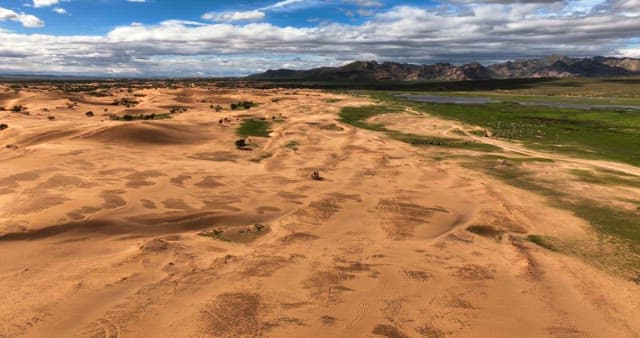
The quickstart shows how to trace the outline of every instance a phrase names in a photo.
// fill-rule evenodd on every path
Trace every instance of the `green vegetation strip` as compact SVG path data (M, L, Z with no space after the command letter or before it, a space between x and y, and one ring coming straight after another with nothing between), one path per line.
M492 145L466 141L453 138L447 138L432 136L427 136L408 133L404 133L387 129L383 123L368 123L366 120L375 116L383 114L396 113L404 110L402 106L390 105L380 105L375 105L355 107L345 107L339 112L340 121L358 128L375 131L384 132L393 139L416 146L438 146L452 148L491 152L498 151L501 149Z
M551 237L542 235L528 235L527 238L530 241L542 247L552 251L558 251L554 243L555 239Z
M156 120L172 118L170 113L163 113L161 114L147 114L131 115L127 114L122 116L113 115L109 118L112 120L123 121L146 120Z

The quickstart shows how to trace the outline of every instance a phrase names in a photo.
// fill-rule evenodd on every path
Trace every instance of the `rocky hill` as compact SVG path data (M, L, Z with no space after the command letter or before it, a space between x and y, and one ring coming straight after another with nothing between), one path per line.
M326 67L307 70L290 70L286 69L272 70L262 73L249 76L250 79L265 80L295 80L318 81L365 81L388 80L404 81L427 80L470 80L557 77L607 77L640 75L640 59L607 57L574 58L554 55L545 58L510 61L486 66L476 63L461 65L453 65L449 63L439 63L431 65L402 64L391 62L379 63L375 61L358 61L339 67Z

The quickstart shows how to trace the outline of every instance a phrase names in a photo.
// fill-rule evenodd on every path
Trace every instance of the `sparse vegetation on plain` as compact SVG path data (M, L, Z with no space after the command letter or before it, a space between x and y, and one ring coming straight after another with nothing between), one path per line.
M137 114L139 115L126 114L121 116L115 115L111 115L110 118L112 120L121 121L125 121L148 120L158 120L171 118L171 114L170 113L166 113L158 114L153 113L151 114Z
M587 195L576 196L564 190L561 182L556 180L552 181L546 181L540 178L533 177L531 172L523 168L521 163L514 162L514 165L505 165L494 160L475 160L477 161L462 163L465 167L483 172L513 186L540 194L546 198L550 205L571 211L577 216L589 222L599 236L615 238L627 251L619 255L626 255L625 260L621 260L616 263L608 263L619 272L625 274L640 274L640 229L638 221L640 217L640 210L626 210L610 205L606 205L601 201ZM584 257L587 253L575 248L566 252ZM553 246L554 250L563 251L562 242L556 241ZM542 239L535 242L543 247Z
M241 101L239 102L230 104L230 109L233 110L248 110L252 108L257 106L258 104L251 101Z
M139 104L139 103L137 100L129 98L123 98L118 100L119 99L114 100L112 104L115 106L121 105L126 107L129 108L133 107Z

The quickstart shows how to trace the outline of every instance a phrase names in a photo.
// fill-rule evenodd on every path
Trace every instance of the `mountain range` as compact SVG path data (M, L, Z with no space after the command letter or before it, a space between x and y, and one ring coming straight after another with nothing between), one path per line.
M384 80L407 81L430 80L476 80L532 78L591 77L611 77L640 75L640 59L595 56L586 58L573 58L565 56L554 55L542 58L511 61L484 66L476 62L463 65L455 65L448 63L439 63L428 65L405 64L390 62L379 63L375 61L356 61L340 67L325 67L306 70L291 70L287 69L269 70L263 73L251 75L247 78L258 80L293 80L316 81L379 81Z

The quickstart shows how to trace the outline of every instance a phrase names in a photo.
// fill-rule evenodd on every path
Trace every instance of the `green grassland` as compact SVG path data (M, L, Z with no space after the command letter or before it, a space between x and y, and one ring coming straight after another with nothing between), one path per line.
M384 132L393 139L410 144L414 146L433 146L491 152L500 150L499 148L491 145L452 138L419 135L410 133L404 133L387 129L384 124L378 123L369 123L366 120L377 115L402 112L404 110L402 106L394 105L386 105L376 105L356 107L345 107L339 112L340 121L347 124L360 128L375 131Z
M587 158L612 160L640 166L640 111L627 111L608 109L574 109L543 106L528 106L505 102L480 104L421 103L400 99L389 92L366 92L372 97L383 101L387 104L402 104L426 113L482 127L491 130L496 137L514 141L520 141L531 148Z

